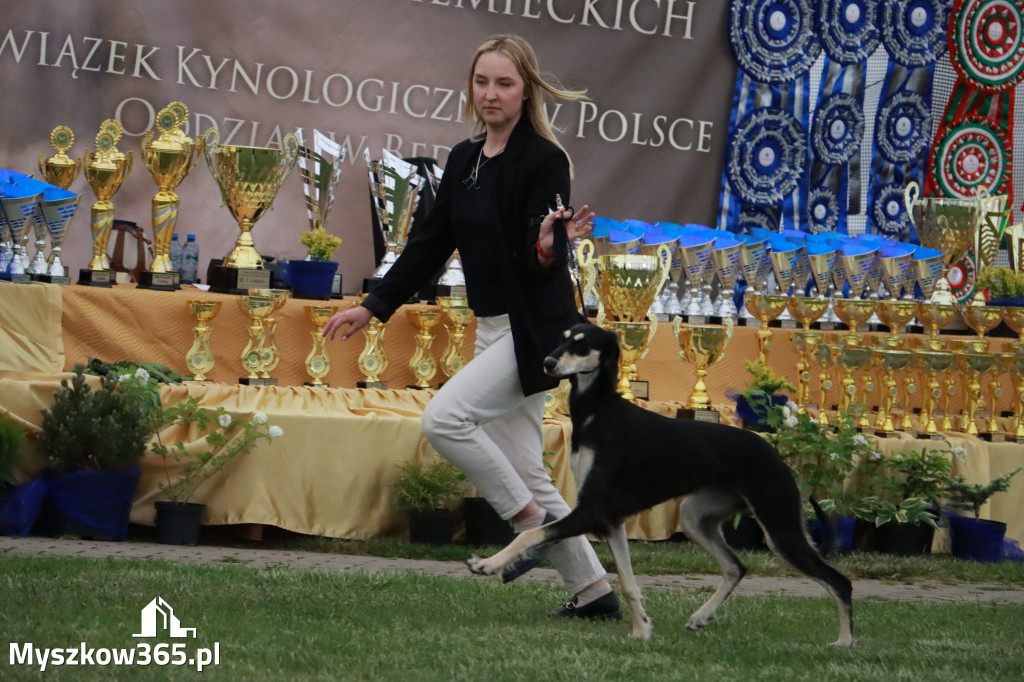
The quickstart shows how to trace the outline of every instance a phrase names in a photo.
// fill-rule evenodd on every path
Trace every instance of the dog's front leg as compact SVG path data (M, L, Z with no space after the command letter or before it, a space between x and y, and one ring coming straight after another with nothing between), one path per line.
M625 525L619 525L613 529L608 538L615 562L621 587L630 610L632 626L631 636L639 639L646 640L650 638L653 629L652 624L643 607L640 589L632 570Z
M550 525L526 531L520 534L507 546L496 554L488 558L473 556L465 563L473 573L492 575L500 573L505 582L509 582L533 567L546 554L552 543L548 538L548 531Z

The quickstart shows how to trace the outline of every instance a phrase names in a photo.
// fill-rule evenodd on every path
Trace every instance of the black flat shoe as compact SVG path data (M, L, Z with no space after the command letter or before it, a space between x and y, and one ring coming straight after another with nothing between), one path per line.
M563 604L555 613L556 616L568 618L580 618L592 620L619 620L623 618L618 598L613 590L607 594L582 606L577 606L577 597L574 596L572 600Z

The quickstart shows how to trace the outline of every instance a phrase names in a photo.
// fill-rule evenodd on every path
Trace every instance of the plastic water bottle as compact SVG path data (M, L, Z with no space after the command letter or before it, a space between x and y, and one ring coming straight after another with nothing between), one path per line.
M179 237L177 233L173 233L172 241L170 243L169 258L172 269L180 274L182 272L183 260L183 253L182 246L179 241Z
M194 234L188 234L186 243L182 248L182 260L181 281L191 283L197 282L199 254L199 248Z

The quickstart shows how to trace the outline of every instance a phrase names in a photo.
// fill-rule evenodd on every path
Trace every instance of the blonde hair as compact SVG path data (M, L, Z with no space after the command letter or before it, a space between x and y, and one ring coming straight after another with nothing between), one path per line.
M586 99L586 90L568 90L547 82L540 73L536 55L531 45L519 35L494 35L487 40L477 49L469 72L467 93L472 93L475 68L480 56L489 52L498 52L509 58L515 66L524 83L524 94L526 98L523 104L523 112L530 124L537 133L565 151L557 139L553 128L545 113L543 105L543 94L547 93L558 100L575 101ZM481 138L485 131L485 125L470 95L463 105L462 117L474 121L473 139Z

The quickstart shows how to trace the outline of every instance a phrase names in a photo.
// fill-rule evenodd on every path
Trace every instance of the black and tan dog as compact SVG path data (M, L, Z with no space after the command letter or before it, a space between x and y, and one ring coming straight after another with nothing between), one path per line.
M685 495L679 508L686 535L715 557L724 577L717 590L690 618L686 627L694 631L714 620L718 608L744 576L746 569L726 543L721 532L722 522L748 509L762 526L771 549L782 560L822 584L835 601L839 612L839 635L835 645L853 645L851 581L825 562L807 538L799 490L789 469L771 445L755 433L724 425L663 417L626 401L616 393L619 351L616 335L591 324L579 324L566 332L566 340L545 359L546 372L555 377L567 377L571 380L572 464L580 487L576 508L566 517L519 535L511 544L490 558L473 557L467 563L474 573L499 574L508 582L535 565L553 544L566 538L588 533L609 539L624 596L632 613L632 636L647 639L653 627L642 606L640 590L633 575L623 522L630 516L665 501Z

